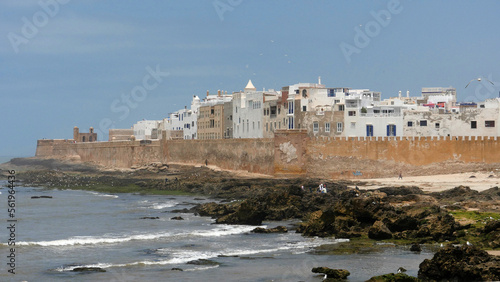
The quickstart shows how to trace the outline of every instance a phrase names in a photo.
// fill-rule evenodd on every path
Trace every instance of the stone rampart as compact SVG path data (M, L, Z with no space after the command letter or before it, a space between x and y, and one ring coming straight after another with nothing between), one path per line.
M289 131L277 130L273 139L226 139L204 140L169 140L165 138L152 141L127 141L76 143L72 140L38 140L36 156L43 157L77 157L86 162L92 162L107 166L120 167L128 167L156 162L171 162L198 165L208 164L231 170L241 170L272 175L306 175L312 177L344 178L344 171L354 172L362 169L365 177L376 177L382 174L380 170L388 168L391 164L421 166L449 161L456 161L466 163L500 163L500 139L496 137L414 137L359 137L351 138L339 137L309 138L306 131L298 130Z

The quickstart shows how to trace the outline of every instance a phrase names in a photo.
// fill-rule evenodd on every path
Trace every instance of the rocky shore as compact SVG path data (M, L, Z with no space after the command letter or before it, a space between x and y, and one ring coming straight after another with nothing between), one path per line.
M422 262L420 278L427 280L441 280L433 275L441 257L453 255L458 264L460 256L497 267L483 267L469 275L449 273L461 281L462 277L487 280L498 276L498 260L487 258L479 249L500 250L500 189L496 187L480 192L461 186L443 192L425 193L417 187L387 187L371 190L356 189L361 183L300 178L285 179L240 177L228 172L214 171L206 167L156 164L125 170L107 170L89 165L67 163L55 160L15 159L9 163L2 165L2 169L15 169L19 171L16 175L23 185L70 189L82 189L106 192L123 192L165 194L196 194L211 197L219 201L199 205L190 210L183 210L214 218L217 223L259 225L264 221L277 221L297 218L302 222L294 229L287 232L298 232L306 236L345 238L356 240L384 241L411 246L417 252L423 244L444 245L436 255L437 261ZM466 246L468 241L477 251L462 250L461 256L449 248L453 245ZM321 182L327 187L327 193L320 193L316 190ZM286 232L285 230L256 230L261 233ZM447 254L441 255L445 250L449 250Z

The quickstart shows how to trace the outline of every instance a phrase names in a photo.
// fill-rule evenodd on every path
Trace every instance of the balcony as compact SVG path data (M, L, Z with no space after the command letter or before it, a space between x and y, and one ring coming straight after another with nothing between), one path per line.
M363 117L398 117L403 116L399 113L361 113L360 116Z

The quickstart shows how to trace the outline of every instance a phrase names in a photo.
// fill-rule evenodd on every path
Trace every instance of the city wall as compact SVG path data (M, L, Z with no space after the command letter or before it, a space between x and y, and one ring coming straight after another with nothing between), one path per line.
M351 138L341 137L309 138L306 132L301 130L285 131L277 130L274 139L226 139L204 140L178 140L128 141L74 143L73 140L38 140L36 157L67 157L78 158L85 162L93 162L101 165L124 168L156 162L201 165L208 164L231 170L241 170L272 175L301 175L337 178L345 178L344 170L350 175L357 170L363 171L363 178L380 176L384 164L394 164L420 166L449 161L458 161L466 163L478 162L487 164L500 163L500 138L494 137L419 137L359 137Z
M130 166L147 164L153 162L157 162L162 160L162 156L160 148L160 142L156 140L151 142L131 141L97 142L78 142L76 143L72 140L38 140L36 155L38 157L45 157L66 158L79 159L84 162L90 162L106 166L125 168L130 168Z
M205 165L205 161L209 165L215 165L223 169L236 170L245 170L251 172L273 175L274 171L274 143L273 139L253 139L222 139L200 140L168 140L163 143L163 157L166 162L183 163L197 165Z

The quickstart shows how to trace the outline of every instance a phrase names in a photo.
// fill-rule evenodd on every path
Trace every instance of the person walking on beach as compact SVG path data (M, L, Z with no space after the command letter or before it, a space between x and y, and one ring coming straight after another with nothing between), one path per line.
M404 179L402 177L402 172L400 172L399 175L398 179L402 179L400 180Z

